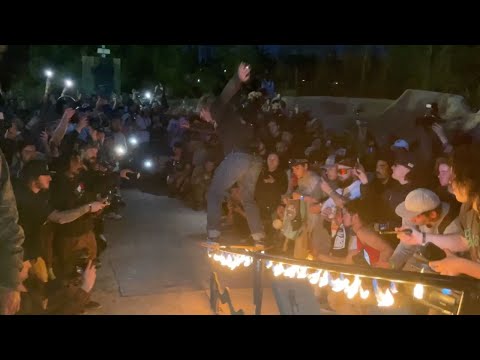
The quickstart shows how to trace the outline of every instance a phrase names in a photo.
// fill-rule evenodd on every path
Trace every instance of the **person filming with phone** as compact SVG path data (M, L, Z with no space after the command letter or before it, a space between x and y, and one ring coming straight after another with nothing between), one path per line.
M410 227L423 233L437 235L458 234L460 231L460 225L458 222L458 212L447 203L441 201L437 194L430 190L424 188L420 188L412 191L408 194L404 202L400 203L396 208L396 214L402 218L403 227ZM420 250L418 246L410 245L400 242L390 260L391 267L395 269L401 269L412 261L414 253Z
M460 224L460 231L452 234L431 234L413 229L407 233L402 231L404 227L395 229L399 232L397 236L402 243L411 246L422 246L432 243L445 251L446 255L445 259L429 262L430 267L435 271L445 275L456 276L464 274L480 280L480 167L471 164L477 164L480 160L480 146L476 144L468 144L457 148L452 157L452 175L451 186L457 200L462 203L458 219ZM469 251L470 259L459 257L454 253Z

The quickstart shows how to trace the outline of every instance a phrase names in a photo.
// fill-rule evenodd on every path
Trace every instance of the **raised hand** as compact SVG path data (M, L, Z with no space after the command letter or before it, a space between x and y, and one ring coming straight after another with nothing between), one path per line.
M239 66L238 71L238 76L241 82L245 83L246 82L250 79L250 74L251 70L249 65L245 63L242 62Z

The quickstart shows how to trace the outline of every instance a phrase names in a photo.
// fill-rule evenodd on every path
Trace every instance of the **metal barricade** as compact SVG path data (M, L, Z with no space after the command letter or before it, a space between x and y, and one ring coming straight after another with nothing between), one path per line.
M240 266L252 267L254 272L253 281L253 302L255 306L255 315L261 315L263 295L263 281L265 270L270 269L277 278L281 276L302 281L307 281L313 286L324 288L330 287L332 291L339 293L343 292L347 298L353 301L369 301L375 299L378 307L387 308L392 306L397 298L400 303L405 300L412 301L442 313L455 315L464 314L480 314L480 281L469 277L453 277L427 273L420 273L368 267L367 266L338 264L296 259L257 252L225 248L217 251L209 252L209 257L222 265L234 270ZM242 310L235 311L229 304L232 313L243 313ZM218 278L215 284L212 280L211 285L218 289ZM298 306L293 298L292 306Z

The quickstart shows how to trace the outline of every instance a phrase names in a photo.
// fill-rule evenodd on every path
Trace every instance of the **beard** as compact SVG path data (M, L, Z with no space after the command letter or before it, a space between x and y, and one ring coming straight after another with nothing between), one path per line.
M97 166L97 159L87 159L84 161L84 165L90 170L95 170Z
M378 172L376 172L376 178L380 180L386 180L388 177L389 176Z
M343 189L347 187L352 184L354 180L353 177L351 177L349 178L344 180L338 179L337 178L337 182L340 188Z
M41 192L44 192L48 190L49 188L49 186L42 183L43 182L38 181L37 180L34 184L35 187L39 189L40 189Z

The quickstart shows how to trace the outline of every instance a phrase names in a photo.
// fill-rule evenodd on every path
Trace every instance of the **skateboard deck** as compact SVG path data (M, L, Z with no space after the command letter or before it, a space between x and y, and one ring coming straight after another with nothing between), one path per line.
M274 247L273 246L263 247L252 245L230 244L232 245L216 244L210 244L206 242L201 242L201 246L209 249L218 251L219 250L237 249L241 249L254 252L259 251L265 251L270 249Z

